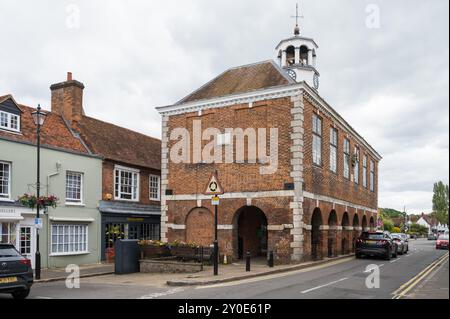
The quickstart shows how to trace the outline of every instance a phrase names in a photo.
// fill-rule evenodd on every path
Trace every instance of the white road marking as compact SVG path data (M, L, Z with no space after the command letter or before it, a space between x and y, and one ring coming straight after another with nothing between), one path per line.
M264 276L247 279L242 279L242 280L224 283L215 284L200 286L196 286L195 289L206 289L224 287L239 285L243 284L248 283L258 282L278 278L290 276L298 274L312 271L337 265L343 263L354 260L354 257L351 257L343 259L337 260L332 262L319 265L298 270L287 271L287 272L269 275L264 275Z
M393 263L398 261L402 258L398 258L396 259L389 262L392 263Z
M55 299L53 297L39 296L34 296L36 297L32 297L32 299Z
M326 284L311 288L307 290L302 291L301 293L304 294L315 290L329 286L339 282L341 282L348 279L349 278L342 278L340 279Z
M139 298L137 299L152 299L169 295L175 294L184 290L184 288L176 288L163 292L157 293L153 293L146 295L142 296Z
M371 268L366 270L362 273L368 273L377 268ZM378 268L380 268L385 265L383 264L377 265Z

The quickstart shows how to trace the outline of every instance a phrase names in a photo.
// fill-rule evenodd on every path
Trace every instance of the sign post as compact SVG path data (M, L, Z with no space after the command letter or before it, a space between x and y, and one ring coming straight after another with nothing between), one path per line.
M220 200L218 196L224 193L217 176L217 171L212 174L207 186L206 190L204 194L207 195L213 195L212 200L212 204L215 208L214 225L214 230L215 235L214 240L214 275L217 276L218 274L219 249L218 242L218 208Z

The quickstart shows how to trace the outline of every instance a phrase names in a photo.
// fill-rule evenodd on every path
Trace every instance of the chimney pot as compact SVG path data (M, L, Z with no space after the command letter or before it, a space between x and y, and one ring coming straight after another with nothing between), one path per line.
M72 81L72 72L67 72L67 81Z

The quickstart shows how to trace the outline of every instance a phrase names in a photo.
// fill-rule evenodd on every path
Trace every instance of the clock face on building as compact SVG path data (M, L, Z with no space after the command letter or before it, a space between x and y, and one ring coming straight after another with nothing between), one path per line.
M296 72L294 70L290 69L288 69L287 72L290 77L294 80L296 80Z
M315 73L313 80L314 84L314 88L317 90L319 87L319 76L316 74Z

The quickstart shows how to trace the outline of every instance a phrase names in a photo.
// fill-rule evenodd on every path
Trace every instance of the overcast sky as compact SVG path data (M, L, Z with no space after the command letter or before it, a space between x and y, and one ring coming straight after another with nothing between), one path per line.
M281 39L292 36L296 0L275 1L261 0L222 1L202 0L164 1L74 0L70 1L0 0L0 95L11 93L19 103L35 106L39 103L49 110L50 104L50 84L65 80L66 72L72 71L75 78L85 84L84 107L87 115L117 124L156 137L160 137L160 117L154 107L173 103L229 67L275 58L274 47ZM319 46L317 64L321 77L320 93L383 157L380 167L380 207L391 207L402 211L405 204L408 212L430 212L433 182L442 180L448 183L449 169L449 0L412 0L381 1L345 0L305 0L300 3L301 14L305 17L300 21L301 34L315 39ZM375 19L379 9L379 28Z

